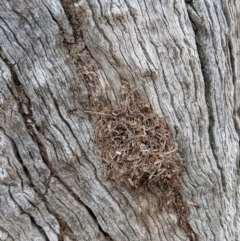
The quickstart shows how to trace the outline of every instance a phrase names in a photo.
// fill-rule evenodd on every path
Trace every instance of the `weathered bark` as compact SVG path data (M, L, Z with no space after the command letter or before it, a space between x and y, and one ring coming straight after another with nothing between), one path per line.
M155 1L61 0L8 1L4 0L0 3L0 158L0 240L12 241L43 240L112 240L116 241L135 240L209 240L240 240L239 167L240 108L240 73L238 69L240 62L239 23L240 2L223 0L219 1ZM132 89L137 91L145 101L150 103L155 113L167 120L184 163L184 172L178 189L186 209L188 230L181 228L178 214L172 209L167 210L161 200L162 192L156 187L141 193L136 192L127 185L105 179L105 169L94 141L94 120L73 113L92 109L89 100L89 90L76 70L79 60L93 72L98 82L98 89L113 108L120 106L122 100L119 95L122 79L128 81Z

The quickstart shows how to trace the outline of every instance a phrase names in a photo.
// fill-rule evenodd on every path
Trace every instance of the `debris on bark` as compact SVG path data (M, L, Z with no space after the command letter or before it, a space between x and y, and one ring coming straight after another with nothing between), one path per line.
M147 188L154 185L166 190L173 190L179 181L183 168L180 157L176 152L172 135L165 119L160 117L154 113L150 105L144 102L137 93L131 90L127 81L123 81L122 90L119 97L123 100L122 105L118 110L114 109L107 104L107 102L102 99L97 87L98 83L94 72L78 62L77 69L79 74L85 83L89 93L89 99L91 110L84 112L92 114L96 117L95 129L96 143L101 153L101 158L106 165L106 170L107 178L117 181L128 183L133 187L140 190Z
M173 208L177 214L179 226L184 230L191 241L196 241L197 239L187 220L186 206L179 193L177 185L179 183L183 168L181 159L177 152L169 127L165 119L160 117L154 113L150 105L144 102L137 93L131 90L129 84L124 80L119 98L123 100L120 108L115 109L108 105L106 100L102 97L98 87L98 80L91 68L87 68L82 62L76 65L79 74L83 80L88 90L89 107L92 109L83 113L92 114L95 118L95 133L96 143L101 153L101 158L106 166L106 175L108 179L123 182L131 185L135 190L142 191L150 188L154 186L160 187L167 195L164 199L163 205L168 209Z
M96 142L101 152L101 158L106 163L107 173L107 177L116 181L127 182L132 186L138 189L146 188L152 185L156 185L164 189L171 190L175 187L179 180L183 169L180 158L177 154L169 128L165 119L161 118L154 114L150 106L142 101L137 93L130 90L127 84L123 84L121 96L124 101L121 109L115 110L105 106L97 116L96 127Z

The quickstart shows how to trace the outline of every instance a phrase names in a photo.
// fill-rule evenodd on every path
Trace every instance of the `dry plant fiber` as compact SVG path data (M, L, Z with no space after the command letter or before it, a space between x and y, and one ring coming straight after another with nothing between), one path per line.
M130 183L130 185L138 189L143 189L155 185L166 190L173 190L179 181L183 168L179 157L176 152L172 136L168 126L164 118L160 118L154 113L149 105L143 102L137 94L129 90L128 86L124 85L121 95L124 100L122 108L114 111L107 107L103 108L103 111L97 115L96 130L96 141L101 153L102 160L106 163L107 171L107 177L116 181L120 181Z

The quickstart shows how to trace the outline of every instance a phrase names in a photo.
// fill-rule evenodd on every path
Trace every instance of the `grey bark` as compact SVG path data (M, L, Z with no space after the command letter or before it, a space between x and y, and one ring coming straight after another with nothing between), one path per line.
M240 73L238 69L240 62L239 22L240 2L223 0L178 1L83 0L77 1L59 0L9 1L3 0L0 4L0 159L0 240L9 241L84 240L145 241L225 240L240 241L240 217L239 191L240 179L239 162L240 112ZM77 115L72 115L73 111L89 110L88 99L88 90L76 69L77 58L94 71L101 93L113 107L119 106L121 101L119 94L122 79L127 80L133 90L138 91L142 98L150 103L155 113L167 119L184 164L184 171L179 189L187 210L188 223L193 231L190 237L179 225L176 212L161 207L159 189L154 188L143 193L137 193L126 185L105 179L105 167L99 157L99 152L94 142L94 121Z

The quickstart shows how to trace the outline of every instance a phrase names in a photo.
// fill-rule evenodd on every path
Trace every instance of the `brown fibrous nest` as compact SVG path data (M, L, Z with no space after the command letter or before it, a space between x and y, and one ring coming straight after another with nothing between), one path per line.
M107 177L114 180L127 183L136 188L140 189L152 186L157 186L166 190L174 189L179 180L183 169L180 157L177 155L172 136L166 121L164 118L160 118L152 111L151 107L140 99L139 95L131 91L124 85L121 95L124 100L122 108L117 110L113 110L108 107L103 108L102 112L97 114L96 131L96 141L101 153L102 160L106 163L107 171Z

